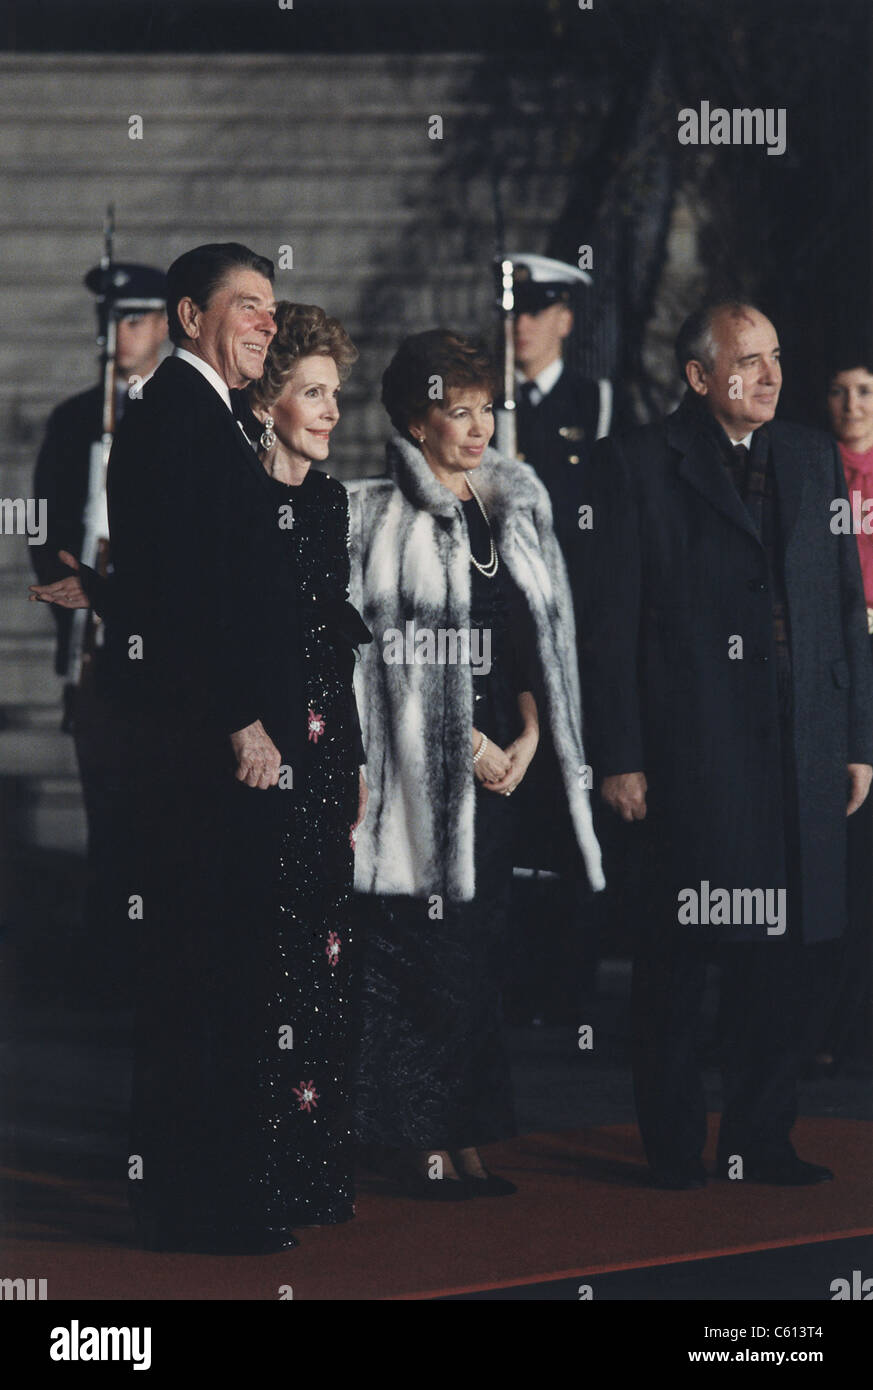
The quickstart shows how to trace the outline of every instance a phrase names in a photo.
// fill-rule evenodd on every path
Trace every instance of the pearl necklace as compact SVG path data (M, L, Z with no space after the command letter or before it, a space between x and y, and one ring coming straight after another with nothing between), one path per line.
M499 561L489 521L482 501L472 483L468 475L466 481L472 495L476 502L488 529L490 544L490 554L488 562L484 565L477 562L470 549L470 561L484 577L493 578L498 569Z

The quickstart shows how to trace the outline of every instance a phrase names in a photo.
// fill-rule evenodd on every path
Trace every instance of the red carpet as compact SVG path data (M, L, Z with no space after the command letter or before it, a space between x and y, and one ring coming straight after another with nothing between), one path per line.
M378 1179L361 1181L356 1219L342 1226L302 1231L298 1250L273 1256L240 1258L149 1254L129 1248L124 1186L5 1171L4 1209L14 1218L3 1249L3 1276L47 1278L49 1299L277 1299L280 1285L291 1284L295 1300L409 1299L495 1288L873 1233L873 1126L859 1121L804 1119L795 1130L800 1154L834 1167L838 1181L812 1188L786 1189L713 1181L705 1190L682 1193L657 1192L642 1186L642 1155L634 1127L624 1126L527 1136L487 1150L489 1165L519 1183L517 1196L444 1205L388 1196Z

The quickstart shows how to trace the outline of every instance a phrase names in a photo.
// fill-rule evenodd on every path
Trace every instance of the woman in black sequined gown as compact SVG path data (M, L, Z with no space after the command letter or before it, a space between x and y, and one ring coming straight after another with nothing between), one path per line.
M266 1146L260 1181L272 1226L331 1224L349 1219L354 1213L349 1090L349 990L353 945L350 916L354 832L366 800L360 732L351 681L357 645L371 637L348 600L348 498L343 485L309 466L327 457L330 433L339 415L336 402L340 381L357 354L339 324L314 307L280 303L276 309L277 332L268 354L264 375L250 390L254 413L265 426L261 439L263 462L271 476L279 522L286 534L288 558L303 597L305 674L309 729L304 766L290 770L291 786L280 790L273 851L276 884L259 1083Z

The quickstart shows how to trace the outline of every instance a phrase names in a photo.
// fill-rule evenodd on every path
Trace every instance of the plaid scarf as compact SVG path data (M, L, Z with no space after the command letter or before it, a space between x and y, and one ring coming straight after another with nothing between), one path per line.
M776 665L777 690L780 715L785 718L791 713L792 687L790 637L783 567L784 549L782 541L772 456L766 427L760 427L753 433L751 451L742 445L733 445L716 421L711 421L718 433L722 459L747 510L766 555L771 602L772 627Z

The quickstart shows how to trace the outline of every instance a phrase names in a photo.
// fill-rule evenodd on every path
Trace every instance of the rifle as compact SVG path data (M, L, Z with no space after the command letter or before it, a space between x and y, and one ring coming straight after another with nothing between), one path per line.
M109 557L109 529L106 496L107 467L116 427L117 334L119 322L126 317L164 309L163 296L144 293L141 280L138 294L131 288L138 283L133 273L145 269L113 261L114 206L109 204L104 225L104 246L99 266L85 277L86 286L97 294L98 344L101 349L102 398L100 437L91 444L87 499L83 516L84 530L80 556L83 563L105 574ZM74 610L68 671L69 691L81 681L83 667L93 646L101 640L102 632L89 610Z
M517 451L516 426L514 326L514 268L512 260L506 256L504 249L504 222L499 173L495 167L492 171L492 188L495 228L495 245L494 268L497 284L496 306L501 317L501 329L498 348L503 368L503 397L496 416L495 445L499 452L513 459Z
M101 416L101 437L91 444L88 488L84 519L84 532L80 555L80 561L94 569L101 554L101 543L108 545L109 526L106 499L106 474L115 426L115 366L118 316L117 306L112 297L112 260L114 229L114 205L109 203L104 224L104 243L100 263L102 286L98 304L98 344L101 348L101 372L103 393ZM93 646L95 636L93 616L90 609L78 609L73 612L69 651L68 679L74 687L80 684L86 649Z
M505 257L495 266L500 283L498 305L502 320L503 398L496 422L496 447L504 456L515 458L517 453L515 388L514 307L514 266L511 259Z

